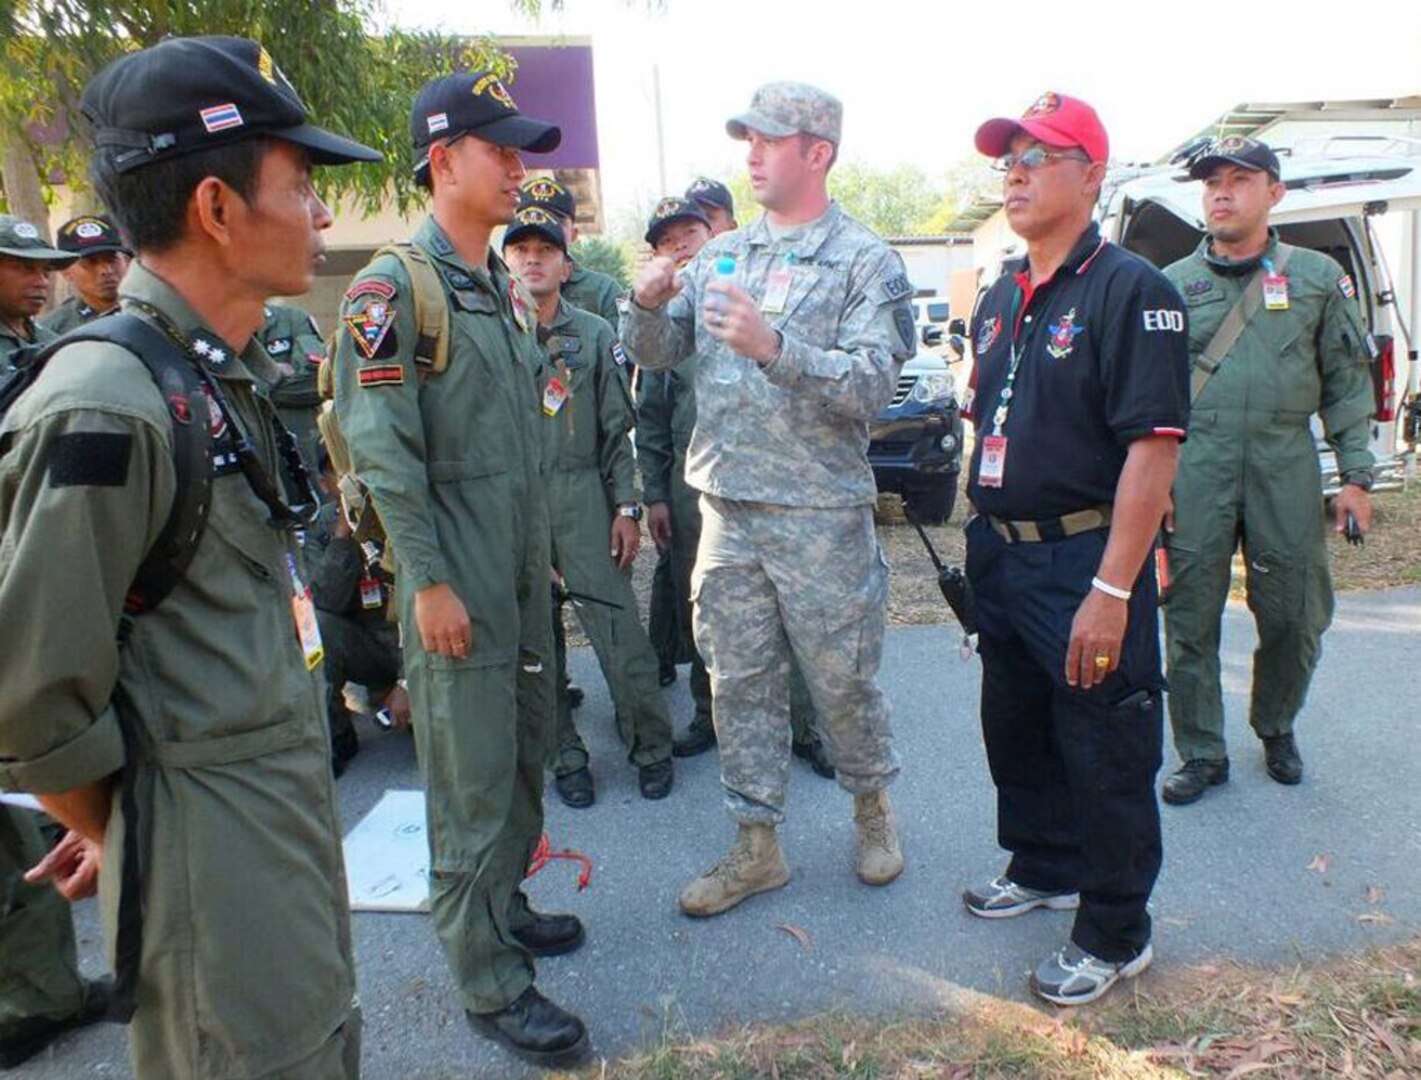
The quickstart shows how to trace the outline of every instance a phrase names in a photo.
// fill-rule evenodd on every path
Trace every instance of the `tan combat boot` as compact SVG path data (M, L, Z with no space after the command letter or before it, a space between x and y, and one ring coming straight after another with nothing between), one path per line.
M861 881L870 885L885 885L897 878L904 869L904 860L891 808L885 790L856 794L854 816L857 835L857 858L856 873Z
M761 824L740 824L736 840L719 862L684 888L679 897L680 907L685 914L695 917L708 917L724 912L754 894L782 887L790 879L790 872L781 853L774 826Z

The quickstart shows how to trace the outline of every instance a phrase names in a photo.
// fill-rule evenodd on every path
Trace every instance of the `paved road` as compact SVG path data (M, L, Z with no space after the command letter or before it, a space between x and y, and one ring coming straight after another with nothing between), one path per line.
M599 1053L615 1056L668 1033L708 1033L734 1020L795 1018L837 1006L859 1011L931 1010L965 989L1025 999L1025 974L1068 933L1068 915L1048 912L990 925L968 917L956 900L964 880L995 875L1002 861L994 842L994 805L975 719L978 663L959 661L949 629L923 626L890 632L882 677L892 700L904 772L893 793L905 839L909 871L886 890L867 889L852 878L850 797L797 763L783 838L794 876L789 886L708 922L687 921L674 908L682 882L715 859L733 833L719 805L715 754L681 764L674 794L664 803L643 802L614 742L608 699L589 650L575 650L572 671L589 693L579 716L594 755L600 798L591 810L571 812L553 799L548 816L553 843L586 851L597 864L591 888L577 895L572 864L554 863L530 884L542 907L577 911L589 924L589 943L578 953L542 963L539 986L589 1020ZM1166 863L1155 897L1157 963L1147 978L1166 978L1171 966L1223 955L1268 963L1292 963L1421 933L1421 733L1416 720L1416 661L1421 648L1421 588L1343 596L1299 734L1309 778L1292 790L1270 782L1244 719L1252 634L1245 609L1231 605L1226 620L1225 684L1234 770L1232 782L1192 808L1165 808ZM523 1076L520 1065L469 1034L428 920L422 916L360 914L355 929L366 1024L365 1076L382 1079ZM339 788L348 829L389 789L418 785L407 738L373 734ZM119 1029L103 1027L69 1038L18 1075L37 1078L128 1075ZM85 965L97 967L97 929L91 903L78 911ZM678 728L691 714L684 677L671 689ZM778 924L800 926L810 937L807 949ZM1326 874L1308 868L1319 853L1328 853ZM1381 903L1367 903L1368 885L1385 891Z

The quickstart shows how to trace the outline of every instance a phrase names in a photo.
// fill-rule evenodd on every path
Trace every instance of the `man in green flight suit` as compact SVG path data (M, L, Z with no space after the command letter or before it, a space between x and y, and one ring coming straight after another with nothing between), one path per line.
M696 360L694 354L664 372L643 371L638 380L637 452L644 482L649 531L658 548L665 552L665 585L660 590L653 578L652 617L656 620L658 602L672 609L659 615L678 637L684 631L690 653L690 688L696 711L686 733L675 740L672 753L681 757L699 756L716 744L710 678L690 631L691 619L690 587L701 531L699 493L686 482L686 458L696 420L695 378ZM678 269L687 265L711 237L737 228L729 191L703 177L691 185L686 198L664 198L654 210L644 237L656 256L673 259ZM793 755L806 760L817 776L832 779L836 772L817 729L813 703L797 659L791 656L789 678ZM714 231L703 198L720 197L719 233Z
M537 302L538 336L548 357L540 373L553 561L568 590L618 605L580 600L578 618L590 639L611 692L620 736L638 770L640 793L647 799L665 798L673 784L671 720L657 680L657 659L638 617L629 572L640 543L640 516L630 432L636 420L625 373L625 354L606 320L570 305L558 290L572 266L559 220L541 207L526 207L516 214L504 236L504 253L512 269ZM558 729L553 768L560 797L570 806L585 807L595 800L587 750L573 723L570 703L562 692L558 706ZM559 650L558 685L562 683L565 650Z
M585 1055L589 1043L583 1022L537 993L533 957L576 949L585 933L576 917L534 914L520 888L543 828L542 786L554 711L549 532L536 375L542 361L530 302L490 244L491 232L511 217L524 170L518 151L548 152L561 141L557 126L523 116L495 74L475 71L436 78L418 92L410 115L416 179L432 196L432 214L418 229L406 257L430 263L449 313L444 370L418 332L415 284L401 258L387 251L356 275L343 300L334 364L335 406L356 472L370 492L394 554L406 677L427 801L431 913L472 1027L537 1065L562 1066Z
M112 221L106 215L84 215L65 222L56 233L56 247L75 259L63 272L75 293L39 320L45 328L59 335L102 315L118 309L119 286L132 256Z
M618 297L624 292L615 280L605 273L577 265L568 255L573 267L561 290L563 297L574 306L600 316L615 328L619 319ZM569 251L578 238L575 197L563 184L554 178L539 176L527 180L522 184L519 207L537 206L552 213L558 218Z
M47 848L34 812L10 805L0 805L0 1068L10 1068L30 1058L67 1029L98 1019L107 1007L108 993L104 985L86 983L77 972L72 921L66 902L46 884L26 884L23 874L44 856ZM45 302L50 270L67 264L73 256L46 244L35 225L10 215L0 215L0 373L5 370L9 357L30 344L45 344L56 336L32 319Z
M85 895L98 879L102 915L116 968L116 1013L129 1015L132 1069L139 1078L356 1077L359 1071L360 1022L340 838L318 672L319 641L299 632L309 601L300 580L294 517L276 493L279 458L270 435L273 413L257 388L272 363L254 340L266 295L304 292L321 261L330 212L312 189L311 165L379 160L379 153L309 124L300 98L259 43L232 37L175 38L120 56L90 81L80 103L95 132L93 182L138 252L122 286L123 320L147 345L85 340L61 348L0 424L0 620L26 628L0 651L0 787L31 791L83 846L46 866L67 896ZM200 482L207 508L183 561L167 560L166 590L152 607L143 604L149 553L177 510L185 522ZM175 455L181 425L210 429L198 461ZM164 364L161 390L146 364ZM192 378L192 390L165 380Z
M1281 243L1268 224L1269 212L1285 195L1276 154L1265 143L1231 135L1215 142L1191 162L1190 177L1204 181L1203 206L1208 235L1193 254L1167 268L1166 274L1185 299L1194 372L1192 417L1173 488L1173 523L1165 522L1171 581L1165 612L1170 717L1182 766L1162 786L1165 802L1185 805L1228 778L1219 659L1221 615L1228 594L1232 556L1241 543L1247 565L1247 594L1260 637L1254 660L1250 723L1263 744L1267 773L1280 784L1299 784L1304 767L1293 734L1333 611L1318 457L1308 418L1318 413L1343 483L1335 502L1337 530L1351 514L1364 533L1369 526L1372 457L1368 445L1373 399L1368 362L1368 337L1358 311L1353 280L1333 259L1319 252Z
M313 479L318 475L320 463L320 437L316 420L321 400L316 384L318 367L325 359L324 341L314 317L298 306L268 301L264 310L265 320L257 337L278 368L281 376L268 389L269 396L282 421L295 437L305 466Z
M48 300L49 274L71 264L75 257L50 246L43 238L35 225L12 215L0 214L0 371L4 371L12 355L28 345L48 343L58 335L34 320Z

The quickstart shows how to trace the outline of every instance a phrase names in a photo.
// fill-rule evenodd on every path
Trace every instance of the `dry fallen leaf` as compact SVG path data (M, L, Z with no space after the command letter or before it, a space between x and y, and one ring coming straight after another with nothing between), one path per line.
M1385 924L1390 924L1395 922L1394 917L1381 912L1372 912L1357 916L1357 921L1362 923Z
M1314 856L1307 868L1310 871L1315 871L1323 874L1327 873L1330 863L1330 854L1325 851Z
M1385 892L1383 888L1374 884L1368 884L1365 891L1365 902L1373 905L1381 903L1385 896Z
M783 924L775 924L775 929L781 930L789 934L797 940L801 947L806 949L810 948L812 944L812 940L808 932L801 927L794 924L785 923Z

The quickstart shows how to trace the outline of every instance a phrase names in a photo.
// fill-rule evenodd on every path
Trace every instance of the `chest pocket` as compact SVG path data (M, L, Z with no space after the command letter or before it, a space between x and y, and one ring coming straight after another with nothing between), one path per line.
M763 312L771 325L821 349L829 349L838 345L838 329L846 301L848 278L847 272L837 265L797 262L788 267L791 279L782 312ZM763 311L764 297L769 281L768 273L757 294ZM770 263L771 269L784 265L782 257L776 256Z
M1200 353L1213 337L1222 320L1232 306L1224 292L1216 288L1201 295L1185 298L1189 337L1189 350L1192 356Z

